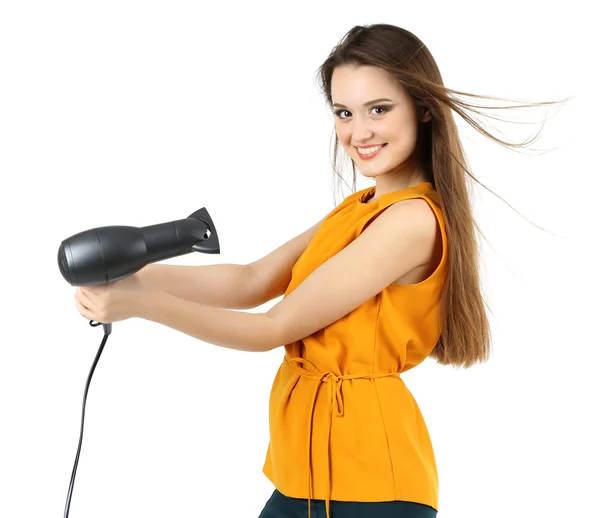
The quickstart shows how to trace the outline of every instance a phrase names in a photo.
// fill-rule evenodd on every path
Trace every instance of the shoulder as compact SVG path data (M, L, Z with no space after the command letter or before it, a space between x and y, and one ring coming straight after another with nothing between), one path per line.
M423 198L411 198L392 203L373 214L374 218L369 221L370 233L391 233L395 235L427 240L435 237L439 225L438 218L429 201Z
M390 209L396 211L409 211L413 213L418 216L419 214L424 215L432 213L430 202L424 197L415 197L397 201L390 204L386 209L386 210Z

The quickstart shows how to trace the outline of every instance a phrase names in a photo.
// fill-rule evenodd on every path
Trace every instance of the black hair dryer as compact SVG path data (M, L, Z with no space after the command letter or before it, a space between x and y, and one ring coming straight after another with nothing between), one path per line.
M91 229L74 235L62 241L58 251L58 266L63 277L71 286L84 286L110 283L126 277L140 270L147 264L190 253L194 251L212 254L220 254L218 236L211 218L204 207L184 219L144 227L122 226L108 226ZM80 438L66 503L64 518L68 517L72 492L82 443L86 399L90 381L107 339L112 330L112 322L103 324L105 334L89 374L84 394ZM91 326L95 327L101 324L90 321Z

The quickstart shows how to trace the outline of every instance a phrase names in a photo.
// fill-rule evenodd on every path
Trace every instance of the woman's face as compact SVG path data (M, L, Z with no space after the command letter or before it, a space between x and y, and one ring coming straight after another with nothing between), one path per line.
M336 132L339 141L348 155L358 167L362 175L368 177L375 177L392 171L399 172L407 170L410 174L418 164L417 157L412 155L417 143L419 117L412 99L406 90L394 82L392 77L383 69L370 66L341 66L334 69L331 84L331 89ZM371 157L361 155L357 148L372 147L378 148L367 150L376 153ZM428 121L430 117L427 112L421 121Z

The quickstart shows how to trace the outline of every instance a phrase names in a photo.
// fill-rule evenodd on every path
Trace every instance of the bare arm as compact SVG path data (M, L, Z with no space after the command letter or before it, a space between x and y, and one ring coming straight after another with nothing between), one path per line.
M268 312L254 313L235 311L191 303L174 297L158 289L150 290L148 296L142 299L139 309L139 317L173 328L202 341L226 348L252 352L265 352L295 341L326 327L350 312L391 284L396 279L418 266L431 260L436 236L436 216L424 201L408 199L394 204L380 215L351 243L315 270L292 292Z
M253 308L283 294L291 275L291 268L318 228L319 223L275 250L263 258L246 265L232 264L220 264L201 266L173 265L152 263L141 269L138 274L142 281L158 289L144 300L143 318L163 324L210 343L234 349L257 352L271 349L279 345L272 319L266 317L264 313L250 313L228 310ZM198 326L206 330L198 335ZM224 330L223 325L230 328Z
M209 306L230 309L248 309L257 307L283 294L291 278L291 269L311 240L323 221L324 218L309 229L285 243L266 256L247 265L233 264L221 264L194 266L161 264L151 263L138 272L140 277L148 283L177 298Z
M246 309L253 308L262 304L259 296L262 290L258 290L254 278L254 270L247 265L231 264L197 265L172 265L151 263L138 272L141 278L149 284L177 298L209 306L232 309Z

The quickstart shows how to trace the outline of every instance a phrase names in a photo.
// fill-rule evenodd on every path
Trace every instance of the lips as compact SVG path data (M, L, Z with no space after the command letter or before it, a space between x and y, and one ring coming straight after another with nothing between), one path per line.
M369 159L374 157L384 148L387 143L386 144L382 144L380 148L376 151L372 153L366 155L361 153L359 149L366 149L374 147L377 145L373 145L364 147L356 147L358 153L360 158L364 160Z

